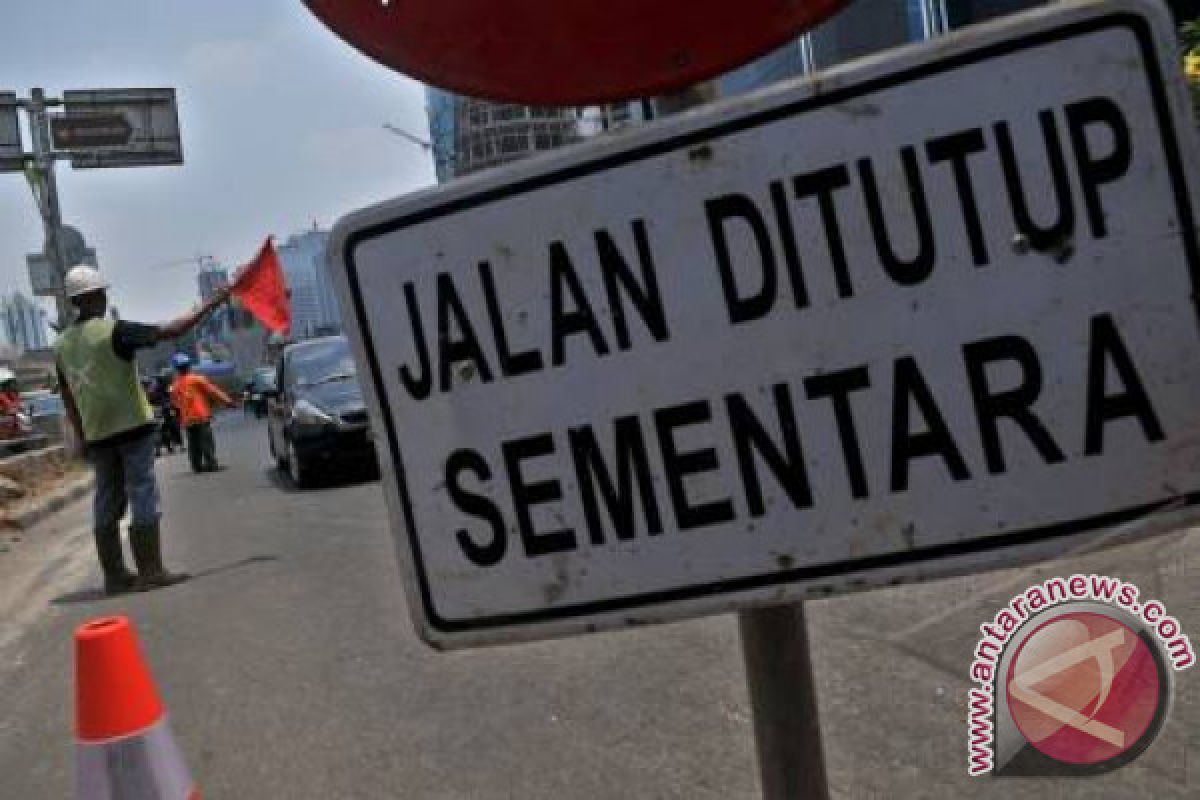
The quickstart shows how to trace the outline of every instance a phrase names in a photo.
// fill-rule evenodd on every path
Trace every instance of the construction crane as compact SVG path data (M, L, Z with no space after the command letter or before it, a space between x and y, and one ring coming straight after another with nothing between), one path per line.
M386 130L394 134L427 151L432 150L432 143L421 138L397 126L385 122L382 127Z
M210 293L214 291L219 287L227 285L229 281L228 274L223 272L219 261L213 255L200 253L190 258L177 259L153 265L149 268L153 270L170 269L186 266L194 266L197 286L203 299L207 299ZM220 273L217 277L206 282L204 278L206 273ZM218 311L215 317L221 317L227 312L223 309Z
M190 265L194 265L199 273L208 268L213 268L217 266L217 260L211 254L198 254L189 258L178 259L153 265L150 268L154 270L173 268Z

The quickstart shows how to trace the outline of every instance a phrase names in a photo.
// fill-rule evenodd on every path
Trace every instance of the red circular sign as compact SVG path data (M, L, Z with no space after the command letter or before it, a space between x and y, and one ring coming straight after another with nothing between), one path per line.
M470 96L530 104L580 105L668 93L732 69L778 46L830 16L848 0L532 0L304 0L312 12L338 34L371 58L423 81Z
M1101 613L1073 612L1056 617L1035 630L1021 645L1009 668L1006 685L1011 716L1024 738L1041 753L1067 765L1095 765L1120 757L1157 732L1149 729L1166 697L1156 658L1144 640L1122 622Z

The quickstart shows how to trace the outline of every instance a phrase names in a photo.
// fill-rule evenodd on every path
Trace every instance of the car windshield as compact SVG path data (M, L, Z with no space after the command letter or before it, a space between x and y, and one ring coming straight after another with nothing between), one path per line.
M254 390L259 391L273 389L276 385L277 378L275 368L260 368L255 371L251 382Z
M60 414L64 412L64 408L62 400L60 396L56 394L49 394L31 397L27 399L26 403L31 412L36 415L56 414Z
M288 361L288 369L293 383L298 386L309 386L343 380L353 380L356 376L356 369L346 339L334 339L328 341L309 343L294 350Z

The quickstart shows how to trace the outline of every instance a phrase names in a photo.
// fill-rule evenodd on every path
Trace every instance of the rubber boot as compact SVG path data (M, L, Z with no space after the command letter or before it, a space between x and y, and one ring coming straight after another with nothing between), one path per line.
M126 568L118 529L114 526L110 529L94 529L94 538L99 561L104 575L104 590L107 595L116 595L131 591L136 587L137 576Z
M130 539L138 571L137 590L142 591L174 585L187 580L190 576L186 573L171 573L165 569L162 562L160 528L158 522L150 525L134 525L130 527Z

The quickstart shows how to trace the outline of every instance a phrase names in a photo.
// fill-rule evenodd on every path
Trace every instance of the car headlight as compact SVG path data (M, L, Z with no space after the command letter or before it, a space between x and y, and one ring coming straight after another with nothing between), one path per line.
M311 426L319 426L333 423L334 419L308 400L299 400L294 406L292 412L293 420L300 425Z

